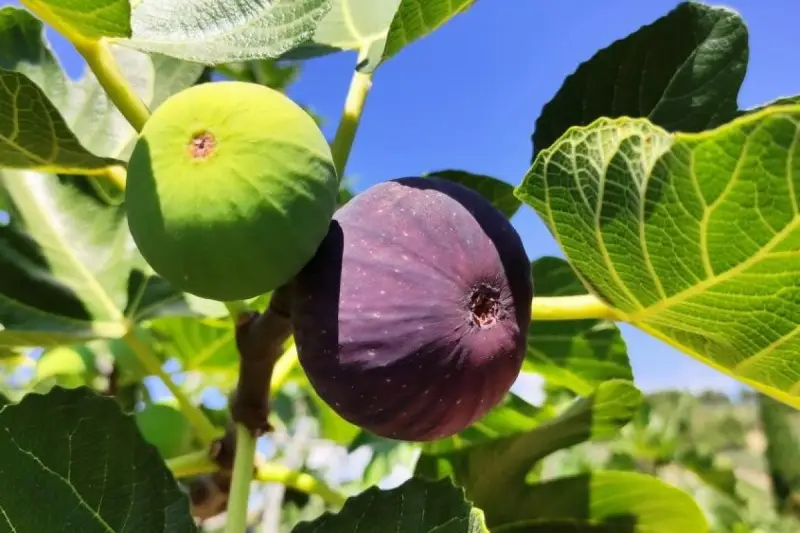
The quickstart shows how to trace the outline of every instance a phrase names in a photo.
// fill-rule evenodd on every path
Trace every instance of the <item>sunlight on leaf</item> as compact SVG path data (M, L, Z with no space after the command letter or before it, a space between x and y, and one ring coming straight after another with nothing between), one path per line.
M3 482L0 486L0 508L8 531L29 532L70 531L135 533L145 531L155 533L194 533L196 528L189 511L189 502L154 448L143 440L132 417L123 414L113 398L100 396L86 388L68 390L57 388L45 395L30 393L17 404L6 406L0 413L0 454L3 458ZM32 497L33 493L45 496L48 503ZM30 425L34 419L43 423Z
M286 53L285 58L308 58L346 50L360 51L362 56L379 56L384 46L388 29L401 0L332 0L332 6L330 10L320 22L311 40Z
M128 37L131 33L130 18L131 12L129 0L21 0L21 3L49 24L63 33L69 40L97 40L103 37Z
M402 48L434 31L456 15L471 7L475 0L428 0L424 2L417 0L333 0L331 11L323 18L310 42L304 43L285 54L285 58L308 58L351 49L359 53L358 71L372 72L382 63L398 53Z
M796 191L800 188L800 106L778 106L745 116L714 130L698 134L671 134L643 119L601 119L586 127L572 128L552 147L540 153L516 194L534 208L549 228L588 288L622 312L624 320L711 366L786 403L800 407L800 339L798 293L800 282L800 210Z
M403 48L413 42L433 32L455 16L465 11L473 5L476 0L402 0L389 29L385 45L380 58L381 63L395 55Z
M635 472L597 471L590 474L560 478L533 485L517 504L520 512L517 516L520 521L532 518L547 520L560 519L584 520L590 523L603 523L614 524L614 533L672 533L679 532L704 533L709 530L704 514L689 494L654 477ZM490 518L487 522L491 527L493 523Z
M331 8L331 0L254 0L247 2L230 2L223 0L174 0L167 2L160 0L140 0L134 7L131 21L133 32L131 37L116 42L146 52L156 52L175 58L207 64L217 64L235 61L278 57L312 36L319 22Z

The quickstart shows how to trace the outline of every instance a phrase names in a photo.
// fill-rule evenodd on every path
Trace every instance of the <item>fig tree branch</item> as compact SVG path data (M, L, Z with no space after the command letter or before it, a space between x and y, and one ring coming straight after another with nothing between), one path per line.
M257 439L252 433L250 429L241 423L236 423L236 447L233 471L231 482L229 500L227 510L226 533L239 533L245 531L247 526L247 514L250 485L253 478L253 474Z
M235 339L240 358L239 376L230 408L232 418L235 424L235 455L230 483L230 494L227 507L228 516L226 533L239 533L245 530L250 486L252 480L257 437L271 429L268 421L270 384L275 364L284 352L283 345L290 336L292 330L289 318L289 286L275 289L268 307L263 313L245 312L239 307L228 302L228 308L235 321Z
M333 507L339 507L343 505L347 497L314 476L304 472L300 472L278 463L266 461L258 461L254 469L251 479L263 483L278 483L290 488L318 496L329 505ZM182 479L209 474L224 474L231 475L229 454L236 452L228 450L220 452L220 458L218 462L206 449L166 460L166 464L176 479ZM229 491L227 479L223 486L219 487L224 494ZM220 479L228 477L223 475Z
M545 297L534 297L531 304L532 320L537 321L550 321L596 319L604 319L618 321L625 321L624 313L609 306L593 295L588 295Z
M204 445L211 445L219 436L220 432L207 417L200 408L196 406L162 369L161 363L149 345L141 341L131 330L122 338L135 354L147 372L158 377L178 401L181 411L194 428L198 437Z
M344 172L361 118L365 102L372 85L372 73L365 73L355 70L349 87L342 115L334 138L331 144L331 150L335 167L340 181L343 179Z

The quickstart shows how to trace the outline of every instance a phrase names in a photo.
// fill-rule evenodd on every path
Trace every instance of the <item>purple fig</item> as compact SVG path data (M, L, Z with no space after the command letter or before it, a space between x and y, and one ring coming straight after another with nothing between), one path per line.
M376 184L354 198L335 213L329 231L312 260L298 273L293 286L292 320L299 360L318 395L346 420L378 435L399 440L422 441L446 437L465 429L501 401L517 377L525 355L533 289L529 261L517 232L506 218L479 194L461 185L439 179L413 177Z

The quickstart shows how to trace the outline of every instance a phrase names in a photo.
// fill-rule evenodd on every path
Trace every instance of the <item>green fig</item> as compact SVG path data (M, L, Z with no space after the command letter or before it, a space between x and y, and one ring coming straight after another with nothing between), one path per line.
M229 81L200 84L173 95L155 110L139 135L129 162L125 202L129 227L138 249L154 271L179 289L206 298L217 300L247 299L270 291L288 282L311 259L326 234L337 203L338 179L328 142L310 115L281 92L257 84Z

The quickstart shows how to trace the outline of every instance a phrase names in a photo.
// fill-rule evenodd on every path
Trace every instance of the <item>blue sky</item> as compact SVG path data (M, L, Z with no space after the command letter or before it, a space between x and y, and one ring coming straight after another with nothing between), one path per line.
M451 167L491 175L517 185L527 170L531 153L530 136L541 107L556 93L565 76L602 47L665 14L679 2L663 0L605 0L601 3L588 0L479 0L473 8L424 39L413 43L377 71L347 171L357 191L386 179ZM748 24L750 35L750 62L739 104L748 107L782 96L800 93L800 69L797 64L799 4L796 0L744 0L719 3L737 10ZM737 389L737 383L629 326L622 325L639 386L646 390L668 387ZM289 95L326 117L325 134L333 136L356 56L346 53L309 61ZM531 257L563 255L533 210L525 206L513 219ZM84 68L73 48L49 32L56 52L69 73L76 77ZM0 6L19 3L0 0Z

